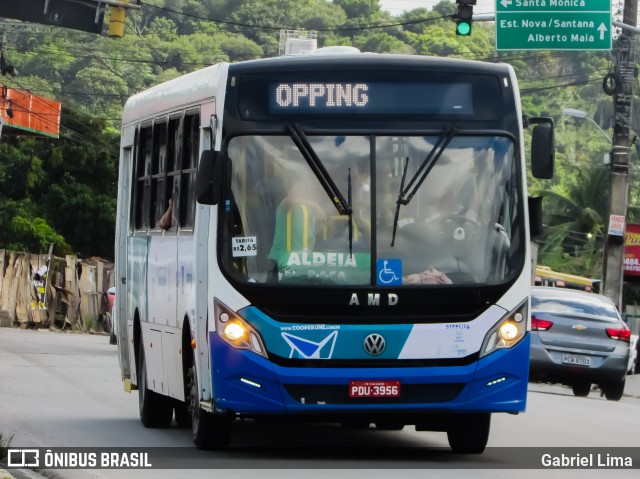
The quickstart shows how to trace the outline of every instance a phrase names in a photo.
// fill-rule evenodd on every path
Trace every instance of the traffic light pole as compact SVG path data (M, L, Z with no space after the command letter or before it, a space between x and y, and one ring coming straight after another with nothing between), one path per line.
M629 153L635 137L632 126L633 85L636 81L637 71L635 63L635 29L623 29L617 40L614 52L615 60L615 73L608 75L603 86L607 89L613 90L614 116L614 127L611 156L610 213L604 251L603 270L603 293L612 300L622 314L623 309L622 298L624 263L624 237L625 233L629 178ZM625 0L623 19L625 25L635 27L637 20L638 0Z

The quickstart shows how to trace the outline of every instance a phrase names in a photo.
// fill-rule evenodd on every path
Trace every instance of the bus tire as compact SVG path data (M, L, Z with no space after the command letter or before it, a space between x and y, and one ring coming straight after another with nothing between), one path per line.
M229 415L211 413L204 410L200 407L199 401L198 384L195 365L188 369L189 409L191 417L192 438L194 443L199 449L208 450L219 450L227 448L231 440L232 424L232 419Z
M139 366L138 379L139 407L140 419L144 426L148 428L165 428L170 425L173 415L173 408L170 398L159 394L151 390L147 386L147 377L146 364L143 343L140 341L139 352Z
M461 414L459 417L460 420L455 422L447 431L447 435L450 447L454 453L473 454L479 454L485 451L490 431L491 413L478 413L476 414Z

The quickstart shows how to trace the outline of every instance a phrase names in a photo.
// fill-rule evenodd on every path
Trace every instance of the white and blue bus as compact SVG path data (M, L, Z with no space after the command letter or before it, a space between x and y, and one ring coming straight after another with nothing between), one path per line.
M531 229L540 226L539 210L528 205L523 128L533 122L531 165L537 177L550 177L553 169L553 124L549 118L523 119L516 76L509 65L426 57L329 52L210 66L130 97L123 114L116 242L117 308L120 363L125 390L139 390L140 417L146 427L166 427L173 421L192 428L194 442L201 448L228 447L235 419L287 416L294 419L398 430L413 424L417 430L446 432L452 450L479 453L486 447L492 412L519 413L525 411L529 363L529 298L532 276L529 245Z

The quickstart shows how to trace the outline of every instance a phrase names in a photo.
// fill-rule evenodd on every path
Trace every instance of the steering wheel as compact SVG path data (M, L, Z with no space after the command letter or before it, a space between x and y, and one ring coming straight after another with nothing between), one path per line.
M459 225L466 224L470 224L476 226L480 226L480 223L475 219L471 217L464 215L450 215L445 218L445 222L450 222Z

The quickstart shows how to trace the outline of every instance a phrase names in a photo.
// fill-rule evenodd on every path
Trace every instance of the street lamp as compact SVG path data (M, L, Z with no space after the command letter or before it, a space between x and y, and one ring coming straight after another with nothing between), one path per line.
M600 127L592 118L588 116L586 112L577 109L569 108L563 108L562 112L566 115L581 119L586 119L595 125L598 130L606 138L608 143L611 143L611 137L604 131Z

